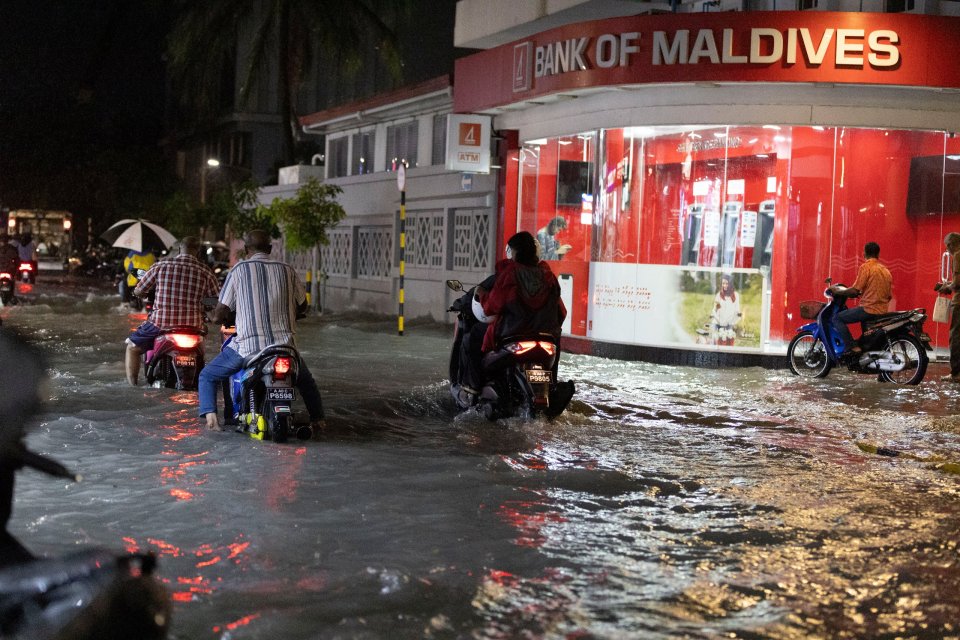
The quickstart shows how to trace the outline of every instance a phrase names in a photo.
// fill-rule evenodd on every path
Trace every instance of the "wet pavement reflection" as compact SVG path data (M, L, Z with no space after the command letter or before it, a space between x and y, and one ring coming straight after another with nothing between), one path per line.
M172 638L225 638L937 638L960 637L960 560L958 550L960 474L960 386L939 381L946 367L934 364L921 386L904 390L835 370L827 380L800 380L785 370L702 370L565 355L560 376L575 379L578 391L569 411L554 421L485 421L473 415L456 416L445 386L448 328L409 320L402 338L391 321L357 313L308 318L302 325L301 347L324 394L329 428L318 441L277 445L201 428L194 393L125 385L121 341L140 318L122 309L105 284L40 282L15 306L0 310L2 321L42 345L50 357L49 403L28 438L30 446L85 476L75 485L24 472L19 481L11 530L34 552L53 555L86 545L154 552L175 605ZM205 340L209 359L216 349L213 333Z

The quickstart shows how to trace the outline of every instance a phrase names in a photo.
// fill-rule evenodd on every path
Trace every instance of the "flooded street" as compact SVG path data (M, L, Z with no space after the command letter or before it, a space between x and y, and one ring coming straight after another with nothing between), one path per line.
M301 323L300 346L323 393L329 429L319 441L279 445L201 428L195 393L129 386L124 382L121 341L142 318L128 313L107 285L42 283L23 295L24 304L0 310L5 328L18 329L47 351L51 380L48 404L28 436L28 445L83 475L83 483L69 484L27 470L19 475L11 531L36 554L58 555L87 545L157 553L160 575L174 598L173 639L434 638L960 638L960 476L942 463L960 463L960 386L939 381L947 367L934 364L919 388L899 389L835 369L823 382L797 379L784 369L703 370L564 355L560 377L574 379L578 390L569 411L553 421L489 423L476 416L455 417L445 378L449 330L438 325L409 322L402 338L393 321L344 315L312 317ZM900 451L899 458L864 453L857 444ZM208 360L218 343L213 333L207 340Z

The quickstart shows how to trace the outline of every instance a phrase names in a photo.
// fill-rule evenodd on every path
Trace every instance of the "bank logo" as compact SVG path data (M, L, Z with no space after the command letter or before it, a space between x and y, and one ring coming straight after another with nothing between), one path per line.
M526 91L531 88L532 54L532 42L526 42L521 44L515 45L513 55L512 87L514 92Z
M472 122L463 122L459 124L458 134L459 146L480 146L481 134L481 124Z

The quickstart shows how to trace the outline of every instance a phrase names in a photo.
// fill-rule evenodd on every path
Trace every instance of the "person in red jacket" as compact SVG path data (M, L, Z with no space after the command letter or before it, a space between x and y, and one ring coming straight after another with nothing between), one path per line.
M548 264L540 259L539 248L535 239L529 232L521 231L508 240L506 251L507 259L497 262L495 283L483 304L485 315L496 316L496 321L490 324L484 337L482 351L486 353L497 349L499 341L511 337L527 336L546 333L552 335L559 341L562 324L566 316L566 309L560 297L560 285Z

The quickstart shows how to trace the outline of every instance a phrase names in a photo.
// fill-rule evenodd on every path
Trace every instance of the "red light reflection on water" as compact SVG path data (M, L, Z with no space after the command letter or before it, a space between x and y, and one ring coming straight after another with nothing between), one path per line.
M255 614L251 614L229 623L225 624L222 626L218 625L213 627L212 632L219 633L222 631L231 631L243 626L246 626L261 616L260 612Z
M538 547L543 545L546 539L541 530L547 523L561 523L567 521L564 517L553 511L542 512L545 503L537 501L509 501L499 506L497 516L518 530L520 534L514 541L518 546L531 547Z
M279 466L278 475L265 485L267 506L272 510L279 511L283 504L293 503L300 485L299 480L307 448L298 446L295 450L288 447L279 447L279 454L285 458L285 463Z
M192 565L197 571L170 579L162 578L163 582L168 585L173 601L183 603L193 602L197 597L212 594L217 583L221 582L222 577L215 575L209 575L211 568L228 562L239 566L247 561L246 553L251 543L243 539L243 534L239 534L232 542L221 545L202 544L195 550L185 550L167 541L149 537L143 546L133 537L122 537L127 553L141 553L145 551L151 551L159 557L184 558L194 557L197 561Z

